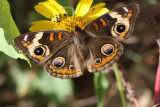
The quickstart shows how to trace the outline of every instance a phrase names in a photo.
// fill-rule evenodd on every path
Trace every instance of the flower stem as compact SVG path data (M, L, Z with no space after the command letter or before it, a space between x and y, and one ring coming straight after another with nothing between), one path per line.
M94 85L96 94L98 98L98 102L97 107L103 107L104 105L104 101L107 89L109 88L109 84L107 78L106 79L106 74L103 72L97 72L99 73L95 73L94 76Z
M123 107L127 107L126 99L125 98L122 84L119 72L117 67L115 63L113 66L114 72L115 75L117 80L118 86L120 93L121 98L123 106Z

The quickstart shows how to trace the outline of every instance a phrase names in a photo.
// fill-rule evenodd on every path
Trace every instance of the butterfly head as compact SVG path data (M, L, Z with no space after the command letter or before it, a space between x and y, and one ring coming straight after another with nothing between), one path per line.
M77 25L76 24L74 31L74 35L77 35L82 33L82 29Z

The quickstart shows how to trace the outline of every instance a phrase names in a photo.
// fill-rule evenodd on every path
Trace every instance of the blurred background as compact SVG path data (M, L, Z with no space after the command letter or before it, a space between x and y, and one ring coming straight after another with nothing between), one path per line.
M93 74L86 73L82 76L76 79L61 80L50 76L44 71L42 67L33 64L31 69L28 64L25 60L17 60L10 58L0 51L0 107L13 107L17 106L22 107L96 107L97 101L93 80ZM158 47L156 42L155 33L159 31L153 29L160 28L158 24L160 21L160 0L94 0L94 4L101 2L105 2L107 8L112 9L126 4L133 3L138 3L140 6L140 14L135 25L135 29L133 34L130 38L123 42L124 46L124 53L121 57L118 63L119 70L121 70L126 81L130 82L141 105L141 107L151 107L153 103L154 90L154 86L156 73L158 62ZM35 5L44 0L8 0L10 4L11 12L14 20L21 34L28 32L29 27L31 26L31 22L41 20L45 18L34 10L34 5ZM105 96L105 107L122 107L122 104L119 92L117 88L116 80L112 69L106 76L109 82L109 87ZM73 6L75 9L78 0L56 0L63 6ZM151 16L157 21L157 25L152 26L152 21L148 20L148 16ZM129 107L135 107L134 102L127 101Z

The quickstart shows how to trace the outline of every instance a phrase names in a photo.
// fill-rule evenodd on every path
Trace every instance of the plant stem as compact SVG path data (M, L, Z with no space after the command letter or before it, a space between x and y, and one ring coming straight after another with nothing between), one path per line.
M117 67L115 63L113 66L114 72L115 75L117 80L118 86L120 93L121 98L123 106L123 107L127 107L126 99L125 98L122 84L119 72Z

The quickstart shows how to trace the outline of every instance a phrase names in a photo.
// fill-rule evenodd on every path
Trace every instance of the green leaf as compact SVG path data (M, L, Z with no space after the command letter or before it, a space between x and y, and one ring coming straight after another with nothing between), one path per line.
M0 28L0 41L1 39L0 46L0 51L1 51L7 55L11 57L16 59L19 58L27 60L31 67L31 65L29 59L24 56L24 55L17 52L12 45L9 45L6 41L4 37L4 32L2 28Z
M64 8L66 11L68 16L74 16L74 12L75 14L74 9L71 5L70 7L64 7Z
M57 2L63 6L66 11L68 16L73 16L74 14L74 8L71 6L69 1L67 0L56 0Z
M16 58L24 59L28 62L31 67L31 64L28 58L22 54L18 53L14 48L12 45L8 45L11 44L13 44L13 40L16 36L20 35L19 31L17 27L14 22L10 12L10 8L9 4L7 0L0 0L0 29L1 27L0 32L0 41L1 39L0 46L0 51L1 51L7 55L13 58L18 59Z
M95 89L98 99L98 105L96 106L101 107L103 107L104 103L104 99L106 94L106 92L109 86L108 79L107 81L106 74L103 72L98 72L100 73L95 73L94 76L94 85Z
M14 22L10 12L10 8L9 4L7 0L0 0L0 27L3 28L4 32L5 32L5 36L6 40L9 44L13 44L13 40L16 36L20 35L19 31L17 27Z

